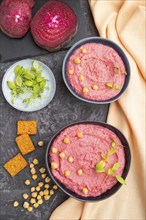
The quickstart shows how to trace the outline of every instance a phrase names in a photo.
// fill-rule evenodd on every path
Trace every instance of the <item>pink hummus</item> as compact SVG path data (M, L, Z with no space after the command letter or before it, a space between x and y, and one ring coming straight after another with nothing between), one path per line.
M77 94L87 99L92 100L98 101L103 100L107 100L111 98L116 96L121 90L123 86L125 79L125 75L126 73L124 64L121 58L116 51L112 48L108 46L100 44L94 43L87 43L78 48L69 59L67 66L67 74L70 84ZM76 63L75 58L79 59L80 63ZM113 85L110 87L106 84ZM84 92L84 88L86 88L85 90ZM71 70L71 75L70 73Z
M101 126L90 124L80 124L69 127L64 130L57 136L52 145L50 151L50 159L52 165L52 162L56 164L56 168L52 170L53 175L62 183L68 188L82 196L97 196L103 193L112 187L117 183L115 176L118 175L122 175L125 164L125 156L124 152L123 147L118 137L110 130ZM113 154L108 156L109 162L105 162L105 172L100 173L95 171L96 164L103 159L101 153L107 155L109 150L113 147L111 145L114 140L116 144L117 151ZM113 176L107 174L108 170L117 162L119 163L119 167ZM69 143L64 143L64 138L68 138ZM78 175L78 170L82 170L82 175ZM70 175L66 177L65 172L69 171ZM83 193L83 188L86 188L87 190L86 194ZM78 132L82 133L82 137L78 137ZM69 157L73 157L73 161L69 162ZM59 156L64 152L64 157L62 158Z

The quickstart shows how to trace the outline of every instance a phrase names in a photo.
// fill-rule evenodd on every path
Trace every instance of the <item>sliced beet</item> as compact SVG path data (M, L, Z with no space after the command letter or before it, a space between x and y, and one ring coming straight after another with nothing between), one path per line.
M31 25L31 32L33 36L34 40L39 46L48 50L51 51L59 50L62 47L69 42L76 33L77 29L77 18L75 12L65 3L58 0L50 0L41 7L32 20Z
M3 0L0 6L0 27L3 32L7 35L13 38L20 38L24 36L30 27L31 17L32 19L32 14L31 10L34 5L34 0Z

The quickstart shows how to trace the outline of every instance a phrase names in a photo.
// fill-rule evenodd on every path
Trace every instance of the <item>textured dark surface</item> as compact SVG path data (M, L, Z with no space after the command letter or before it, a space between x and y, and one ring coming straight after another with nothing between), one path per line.
M16 131L16 124L19 119L23 120L36 119L38 123L38 134L32 137L34 143L36 147L35 151L25 156L26 160L30 163L34 158L38 158L40 163L39 167L45 166L45 150L50 139L59 129L68 124L80 120L84 120L105 121L108 109L108 105L93 105L77 100L66 88L62 79L62 73L61 71L63 59L67 51L67 48L66 50L50 54L48 53L34 57L43 62L51 68L56 78L57 86L55 97L47 107L37 112L31 113L23 113L12 108L5 100L0 89L0 94L1 98L0 105L1 109L0 114L1 137L0 144L0 162L1 166L0 171L0 220L47 220L55 208L68 197L60 190L57 190L50 200L46 202L37 209L30 213L22 208L22 193L27 192L28 187L23 183L27 179L32 179L28 167L21 172L14 178L10 177L8 173L3 169L3 164L12 157L16 155L19 151L15 143ZM86 26L86 36L94 36L98 34L95 28L87 1L83 0L80 0L81 10L79 16L83 17L82 25ZM11 62L0 63L0 79L1 81L5 72L16 60ZM13 200L17 200L21 203L17 209L13 207ZM40 140L43 140L45 144L42 148L38 147L36 143Z

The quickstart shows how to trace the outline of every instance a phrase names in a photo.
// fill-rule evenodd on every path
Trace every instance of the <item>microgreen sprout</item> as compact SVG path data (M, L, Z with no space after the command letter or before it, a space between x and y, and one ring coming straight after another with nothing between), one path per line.
M126 183L124 179L119 175L115 175L115 172L119 169L120 165L119 162L114 163L112 167L107 170L105 170L106 161L108 164L109 162L109 157L117 152L117 148L114 147L118 144L116 142L112 142L112 148L109 150L108 151L107 155L103 153L101 153L102 160L97 163L95 167L95 171L98 173L104 173L102 172L109 174L107 175L112 176L116 178L118 182L119 182L123 185L126 185Z
M96 170L95 168L96 172L105 172L104 168L105 166L105 162L102 160L96 164Z
M7 84L8 86L11 90L12 98L11 103L14 104L14 100L19 97L23 94L27 94L27 97L22 100L22 103L26 103L26 106L33 102L34 98L35 99L41 98L44 91L44 90L48 88L47 86L46 88L47 79L45 79L42 75L42 70L41 70L39 62L36 60L35 60L30 68L26 68L26 69L22 66L18 65L14 68L15 78L16 79L12 82L13 81L7 81Z

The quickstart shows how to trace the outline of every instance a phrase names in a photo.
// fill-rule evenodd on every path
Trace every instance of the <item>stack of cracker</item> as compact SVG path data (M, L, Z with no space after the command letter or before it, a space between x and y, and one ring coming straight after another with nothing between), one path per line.
M16 142L20 151L23 154L21 155L19 152L15 157L11 158L8 162L5 163L4 167L12 177L14 176L27 166L27 162L24 158L22 155L24 155L25 155L35 150L35 148L29 135L35 135L37 132L37 122L35 121L18 121L17 126L17 134L20 135L16 137Z

